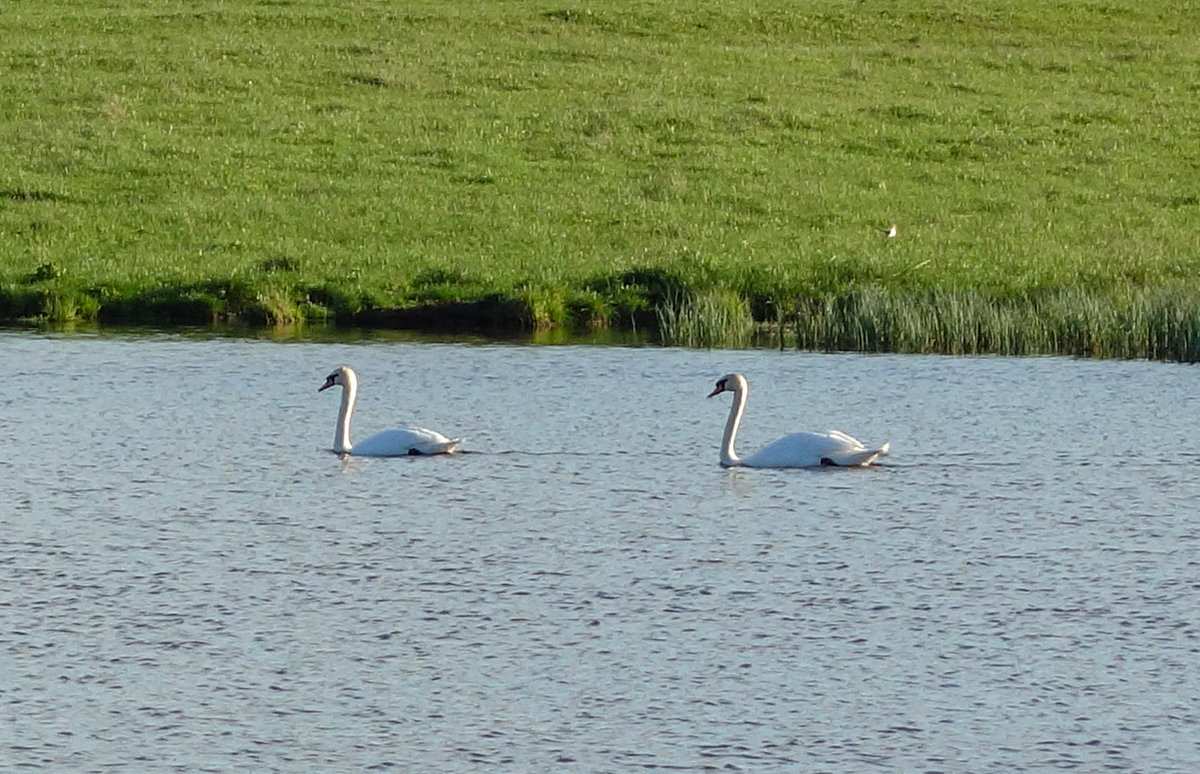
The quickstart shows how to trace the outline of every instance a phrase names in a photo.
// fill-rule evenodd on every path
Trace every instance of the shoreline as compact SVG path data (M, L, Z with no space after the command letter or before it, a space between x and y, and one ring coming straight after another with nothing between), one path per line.
M820 296L753 294L723 285L692 287L682 284L656 288L646 277L662 278L647 271L639 284L621 284L617 296L592 293L590 306L571 302L575 291L543 288L535 292L490 292L476 299L415 302L408 306L376 306L363 299L339 299L336 310L315 303L316 291L269 295L212 283L199 287L162 288L122 297L103 290L0 286L0 323L7 326L85 324L183 329L214 326L261 331L316 325L342 330L390 331L491 338L631 336L663 345L706 348L771 347L833 352L1033 356L1037 355L1200 362L1200 289L1178 286L1105 293L1059 288L1014 294L991 294L975 289L856 288Z

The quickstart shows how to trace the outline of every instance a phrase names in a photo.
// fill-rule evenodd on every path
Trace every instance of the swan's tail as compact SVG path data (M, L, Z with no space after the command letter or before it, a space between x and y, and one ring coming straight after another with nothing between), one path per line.
M449 454L455 452L460 444L464 441L462 438L454 438L435 445L429 453L432 454Z
M890 449L890 443L885 443L879 447L872 449L865 448L828 455L822 459L822 463L826 463L838 466L867 466L875 462L877 458L888 454Z

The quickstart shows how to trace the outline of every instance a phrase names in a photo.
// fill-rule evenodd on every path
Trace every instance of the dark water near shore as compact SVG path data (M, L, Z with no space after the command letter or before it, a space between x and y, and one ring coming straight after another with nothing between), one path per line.
M1195 367L1141 362L838 355L368 341L355 344L0 332L0 439L0 759L14 770L45 771L831 771L1200 771L1200 392ZM838 428L869 442L892 441L888 465L870 470L727 471L716 464L729 397L704 399L717 376L742 370L753 387L740 446L745 452L790 430ZM340 460L330 452L338 397L315 390L338 363L354 365L362 382L354 436L411 422L467 438L469 453L448 459Z

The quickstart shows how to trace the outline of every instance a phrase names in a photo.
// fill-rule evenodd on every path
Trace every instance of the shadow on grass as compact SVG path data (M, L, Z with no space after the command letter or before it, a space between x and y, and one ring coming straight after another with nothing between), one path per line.
M0 189L0 199L5 199L18 202L69 202L73 200L65 195L47 191L19 189Z

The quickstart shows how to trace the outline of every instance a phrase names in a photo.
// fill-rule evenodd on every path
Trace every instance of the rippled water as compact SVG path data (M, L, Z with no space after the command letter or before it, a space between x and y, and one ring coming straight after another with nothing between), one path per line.
M1194 367L1140 362L828 355L603 347L539 347L371 342L351 345L146 336L52 336L0 333L5 369L0 392L0 758L18 770L293 771L899 771L1200 771L1200 514L1200 396ZM727 471L716 462L729 396L704 400L718 375L743 370L753 385L740 449L750 450L786 431L835 427L894 447L886 466L868 470ZM337 363L356 366L362 387L355 435L413 421L466 439L471 453L448 459L342 460L330 453L338 396L315 391Z

